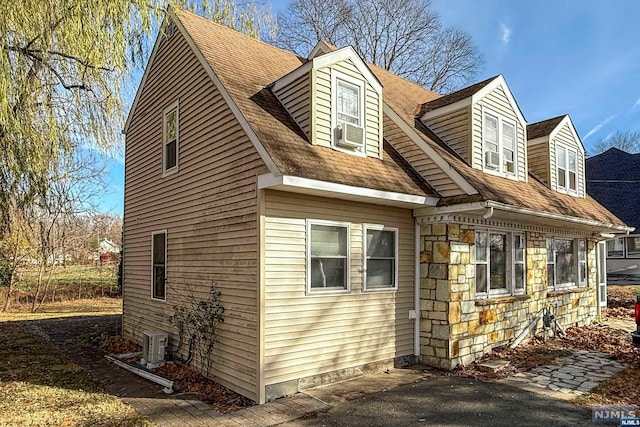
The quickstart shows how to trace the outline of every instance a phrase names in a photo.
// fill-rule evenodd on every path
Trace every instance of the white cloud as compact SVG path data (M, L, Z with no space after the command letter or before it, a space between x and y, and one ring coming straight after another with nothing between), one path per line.
M638 98L632 108L632 111L640 111L640 98Z
M512 32L512 29L509 27L504 23L500 23L500 27L502 34L502 41L504 45L508 45L510 41Z
M597 132L603 127L617 116L618 115L613 115L608 117L600 123L592 128L584 137L583 140L585 140Z

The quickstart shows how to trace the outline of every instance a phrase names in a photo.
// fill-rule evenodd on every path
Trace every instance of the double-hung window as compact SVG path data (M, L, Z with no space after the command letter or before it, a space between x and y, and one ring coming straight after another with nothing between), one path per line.
M365 104L364 100L365 90L365 84L363 80L360 80L337 71L332 71L332 126L334 130L333 143L334 147L346 152L364 155L365 151L365 140L366 138L364 126L365 122Z
M483 158L485 170L493 171L506 176L514 176L516 172L517 154L516 124L498 115L488 111L483 111Z
M494 230L477 230L475 245L476 258L475 263L476 297L486 297L515 294L524 294L526 281L525 254L525 240L523 234Z
M179 117L178 106L177 103L167 108L164 113L163 120L163 173L166 174L176 171L178 167L179 139Z
M152 234L152 299L166 300L166 290L167 244L167 234L165 230L161 232L156 232Z
M573 192L577 192L577 152L562 145L557 145L556 152L557 174L557 183L558 189L562 191Z
M365 266L365 273L364 290L370 290L397 289L398 283L398 230L395 228L389 228L377 227L365 225L365 246L364 250L365 258L364 262Z
M325 221L309 220L307 224L307 272L308 292L334 291L349 291L350 242L350 224Z
M338 78L336 81L337 86L336 91L337 101L336 99L337 118L338 124L350 123L355 126L361 126L361 104L360 106L361 87Z
M547 238L546 246L547 256L547 280L548 288L554 290L569 288L580 286L586 286L587 282L587 252L586 239Z

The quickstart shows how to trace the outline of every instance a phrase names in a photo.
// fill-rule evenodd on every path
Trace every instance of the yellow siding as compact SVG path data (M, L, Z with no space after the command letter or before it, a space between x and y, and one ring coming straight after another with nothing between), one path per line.
M465 194L455 182L419 147L390 119L384 114L384 137L412 166L417 171L423 176L436 191L444 197L460 195Z
M519 119L502 87L498 86L493 90L472 106L472 124L473 150L472 167L482 169L482 107L487 108L503 117L507 118L516 124L517 128L517 155L518 159L517 168L517 179L523 181L527 180L527 173L526 138L526 124L519 123Z
M469 158L469 154L471 143L470 131L471 127L470 120L470 111L469 107L465 107L452 113L430 119L428 119L427 124L432 131L436 134L454 150L459 155L470 164Z
M174 349L178 342L177 329L170 322L174 306L182 301L180 295L194 294L197 299L206 297L211 282L215 280L221 293L225 312L219 343L214 347L213 374L222 383L250 398L256 399L257 335L256 303L257 291L257 220L256 175L267 172L262 160L183 37L179 33L167 41L163 41L148 72L126 139L124 247L124 332L126 337L140 342L144 330L163 330L171 333L170 348ZM179 171L162 178L162 112L165 107L179 100ZM169 283L166 302L151 300L151 232L167 229L167 272ZM187 355L183 346L182 357Z
M547 141L533 145L528 145L527 150L529 170L544 182L545 184L550 185L549 179L550 173L550 169L549 162L550 162L548 141Z
M265 273L265 385L273 384L411 354L413 350L413 321L408 318L408 311L413 309L413 271L414 251L413 220L411 210L322 198L275 191L265 191ZM306 295L306 218L347 222L351 224L350 294ZM399 228L399 287L397 291L363 292L362 275L363 224L377 224Z
M332 70L334 70L364 82L365 92L364 96L365 110L364 125L366 138L366 156L379 158L382 152L381 147L381 136L380 131L382 126L380 122L381 100L378 94L362 75L350 59L329 66L311 71L315 74L315 101L310 108L315 109L315 121L311 143L328 147L332 147L331 110L332 106L331 102Z
M556 153L555 152L555 144L560 143L577 151L577 188L579 197L585 197L585 179L584 162L585 164L584 152L580 141L576 141L570 129L570 124L565 123L555 136L553 141L554 147L551 151L551 155L553 160L551 169L552 173L552 188L557 189L557 170L555 162Z
M294 120L308 137L309 136L310 126L310 104L311 100L310 89L311 85L310 78L310 74L305 74L294 81L290 84L280 89L275 94Z

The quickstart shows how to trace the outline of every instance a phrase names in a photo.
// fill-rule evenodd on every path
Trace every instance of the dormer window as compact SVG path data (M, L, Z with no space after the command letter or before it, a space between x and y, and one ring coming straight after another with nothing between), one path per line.
M514 123L492 112L485 110L483 114L483 153L484 169L501 175L514 176L516 169L516 127Z
M558 183L558 188L560 191L577 192L577 152L562 145L557 145L556 152Z
M364 117L364 81L359 80L341 73L334 71L332 81L333 85L332 96L332 117L334 132L334 139L333 146L342 151L359 154L364 154L365 146Z
M360 92L360 86L354 85L340 79L337 79L337 106L336 104L338 124L349 123L356 126L360 126L361 119Z

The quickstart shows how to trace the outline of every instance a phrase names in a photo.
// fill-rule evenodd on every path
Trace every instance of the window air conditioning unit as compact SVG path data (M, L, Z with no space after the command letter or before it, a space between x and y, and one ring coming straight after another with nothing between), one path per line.
M487 151L485 154L485 163L487 167L494 168L499 168L500 164L500 156L498 152L494 151Z
M364 137L364 132L363 128L347 123L338 125L338 134L337 145L341 147L349 148L354 149L363 147Z
M168 342L168 333L157 331L147 331L143 333L143 359L150 364L158 364L164 362L165 356L165 352Z

